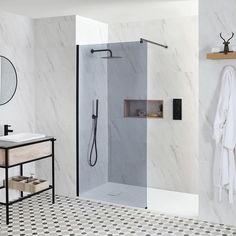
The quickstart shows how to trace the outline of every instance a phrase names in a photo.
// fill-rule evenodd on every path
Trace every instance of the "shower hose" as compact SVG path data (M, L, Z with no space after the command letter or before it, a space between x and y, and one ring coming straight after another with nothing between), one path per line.
M96 165L98 157L97 146L97 122L98 118L97 115L93 115L92 117L94 124L93 133L93 137L92 144L90 152L89 163L90 166L93 167ZM95 152L95 157L93 161L92 159L93 153L93 149Z

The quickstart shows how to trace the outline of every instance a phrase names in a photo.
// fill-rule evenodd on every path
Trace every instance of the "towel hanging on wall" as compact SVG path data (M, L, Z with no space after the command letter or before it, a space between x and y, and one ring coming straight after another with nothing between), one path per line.
M213 174L214 185L219 188L219 200L222 201L222 188L227 189L229 194L229 202L233 204L233 193L236 188L236 177L235 156L236 134L236 74L234 66L227 66L223 69L221 81L221 85L216 114L214 124L214 131L213 138L215 141L216 146L214 163Z

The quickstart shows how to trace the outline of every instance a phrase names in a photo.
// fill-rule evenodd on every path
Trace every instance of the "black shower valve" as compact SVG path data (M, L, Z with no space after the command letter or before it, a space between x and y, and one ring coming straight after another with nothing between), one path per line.
M182 99L175 98L174 100L173 98L173 120L182 120Z

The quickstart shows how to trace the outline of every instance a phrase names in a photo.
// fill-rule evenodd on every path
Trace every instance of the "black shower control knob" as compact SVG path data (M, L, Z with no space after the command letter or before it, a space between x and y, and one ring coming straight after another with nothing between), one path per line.
M182 99L173 99L173 120L182 120Z

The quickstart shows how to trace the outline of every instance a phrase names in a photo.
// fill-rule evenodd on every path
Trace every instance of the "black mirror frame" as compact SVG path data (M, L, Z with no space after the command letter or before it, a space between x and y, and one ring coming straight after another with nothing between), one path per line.
M16 69L14 65L10 60L10 59L7 58L7 57L0 55L0 58L4 58L5 59L9 62L10 62L10 63L12 66L14 70L16 78L16 82L15 89L12 95L9 100L8 100L4 103L1 104L0 102L0 106L2 106L10 102L13 98L16 92L18 85L18 80L17 73Z

